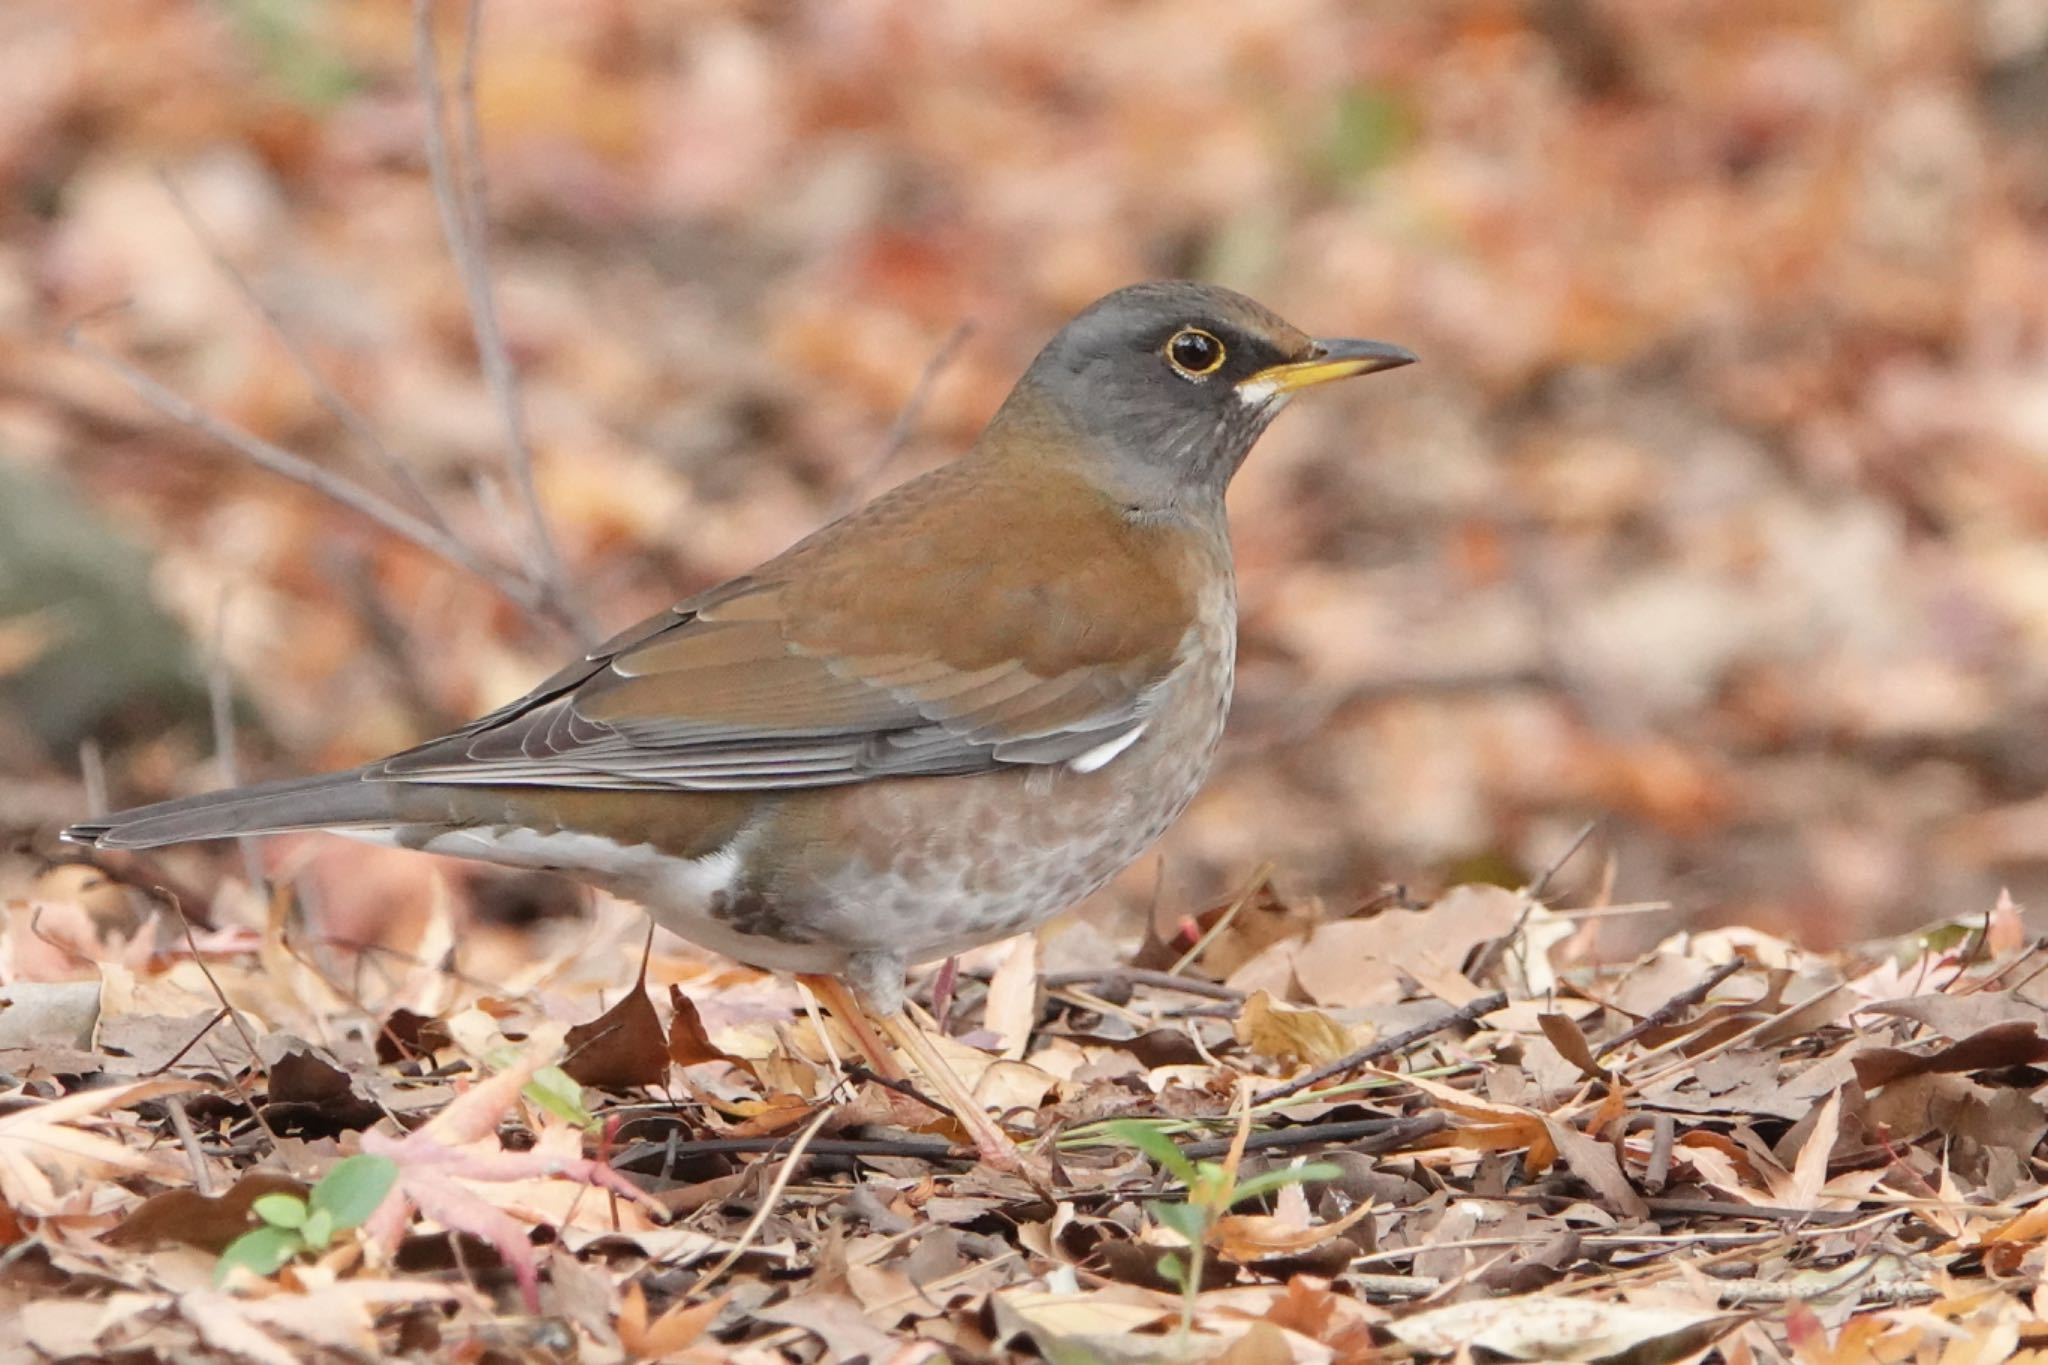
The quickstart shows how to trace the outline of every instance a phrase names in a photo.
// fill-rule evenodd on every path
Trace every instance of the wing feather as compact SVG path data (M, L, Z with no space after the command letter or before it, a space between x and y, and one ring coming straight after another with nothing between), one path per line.
M850 783L891 776L983 771L1006 765L1071 763L1143 725L1161 690L1193 649L1195 605L1185 555L1166 554L1097 501L1070 514L1050 566L1027 558L991 557L956 518L938 517L932 534L854 547L856 523L838 523L765 567L633 627L518 701L449 736L385 760L378 775L396 780L491 785L570 785L614 789L748 790ZM1032 507L995 508L1000 524L1043 511L1044 491L1031 489ZM950 496L941 477L912 485L925 498ZM1001 503L1006 493L983 485L973 497ZM968 566L949 575L932 572L934 562ZM879 525L894 514L883 499Z

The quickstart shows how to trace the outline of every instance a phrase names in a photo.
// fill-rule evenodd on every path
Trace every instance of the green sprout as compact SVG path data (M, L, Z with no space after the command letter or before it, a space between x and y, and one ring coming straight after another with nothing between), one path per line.
M1182 1297L1181 1330L1184 1336L1191 1331L1209 1242L1219 1220L1230 1210L1290 1185L1337 1178L1343 1172L1334 1164L1319 1162L1270 1170L1239 1180L1235 1163L1191 1159L1173 1141L1151 1124L1133 1120L1120 1120L1105 1125L1106 1132L1141 1151L1187 1189L1185 1203L1155 1202L1149 1207L1155 1220L1184 1239L1189 1249L1184 1260L1180 1253L1170 1253L1158 1262L1159 1273L1180 1290Z
M356 1155L339 1162L316 1184L306 1198L278 1192L254 1199L250 1208L262 1224L240 1236L222 1252L215 1273L215 1285L223 1284L237 1266L267 1278L304 1253L323 1253L333 1242L336 1234L363 1226L383 1201L400 1175L397 1163L384 1156Z

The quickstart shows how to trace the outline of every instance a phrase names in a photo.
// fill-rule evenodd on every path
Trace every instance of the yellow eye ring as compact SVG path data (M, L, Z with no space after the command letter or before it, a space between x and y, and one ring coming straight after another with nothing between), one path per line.
M1170 364L1183 375L1195 379L1204 378L1216 372L1225 362L1226 350L1222 342L1210 332L1194 327L1184 327L1170 338L1163 351Z

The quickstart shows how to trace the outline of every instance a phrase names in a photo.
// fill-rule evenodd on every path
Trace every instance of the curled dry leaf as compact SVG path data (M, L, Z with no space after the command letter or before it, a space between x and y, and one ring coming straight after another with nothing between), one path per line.
M1290 1064L1317 1065L1337 1060L1370 1039L1355 1036L1338 1021L1319 1009L1290 1005L1275 1000L1268 991L1254 991L1235 1020L1234 1028L1236 1040L1261 1056Z
M655 1359L685 1350L699 1340L732 1296L724 1293L696 1304L679 1301L650 1323L644 1292L638 1282L626 1286L616 1324L620 1345L630 1356Z
M1209 1241L1223 1257L1242 1264L1268 1258L1299 1255L1316 1249L1336 1238L1372 1214L1372 1206L1365 1205L1332 1222L1303 1226L1294 1219L1273 1215L1226 1214L1215 1220Z
M1692 1355L1741 1320L1731 1315L1542 1295L1475 1301L1394 1319L1384 1329L1406 1346L1433 1354L1456 1355L1478 1348L1508 1360L1592 1362L1625 1359L1633 1365L1654 1365Z
M142 1175L167 1183L184 1183L186 1167L172 1152L85 1126L89 1121L113 1125L112 1113L152 1099L201 1089L194 1081L159 1079L84 1091L55 1100L32 1102L0 1117L0 1197L17 1215L46 1216L64 1212L88 1185L116 1177Z

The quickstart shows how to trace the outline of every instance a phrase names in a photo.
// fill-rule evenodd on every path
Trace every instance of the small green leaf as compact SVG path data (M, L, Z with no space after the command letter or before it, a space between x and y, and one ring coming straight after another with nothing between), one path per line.
M314 1251L324 1251L331 1244L335 1227L333 1215L326 1208L316 1208L310 1213L303 1228L298 1231L307 1245Z
M597 1121L584 1104L581 1086L557 1065L538 1069L521 1092L531 1102L546 1112L586 1129L594 1127Z
M1231 1197L1231 1206L1234 1207L1289 1185L1335 1179L1342 1175L1342 1168L1330 1163L1316 1162L1295 1167L1277 1168L1246 1178L1238 1184Z
M1177 1233L1192 1245L1204 1242L1209 1221L1204 1211L1195 1205L1180 1203L1154 1203L1152 1207L1153 1216L1159 1224Z
M365 1223L382 1203L397 1180L399 1168L390 1157L360 1154L345 1159L332 1167L311 1192L310 1201L313 1211L327 1214L330 1229L355 1228Z
M265 1225L242 1235L224 1249L217 1264L214 1279L216 1286L224 1283L236 1267L246 1268L259 1277L269 1277L294 1258L306 1245L296 1230Z
M1155 1265L1160 1276L1186 1293L1188 1286L1188 1267L1185 1259L1180 1253L1170 1253L1161 1257Z
M286 1193L274 1193L257 1198L250 1204L251 1211L266 1224L279 1229L292 1230L303 1226L308 1212L307 1202L298 1196Z
M1191 1185L1197 1176L1194 1165L1171 1139L1151 1125L1131 1120L1119 1120L1107 1125L1106 1131L1145 1154L1182 1182Z

